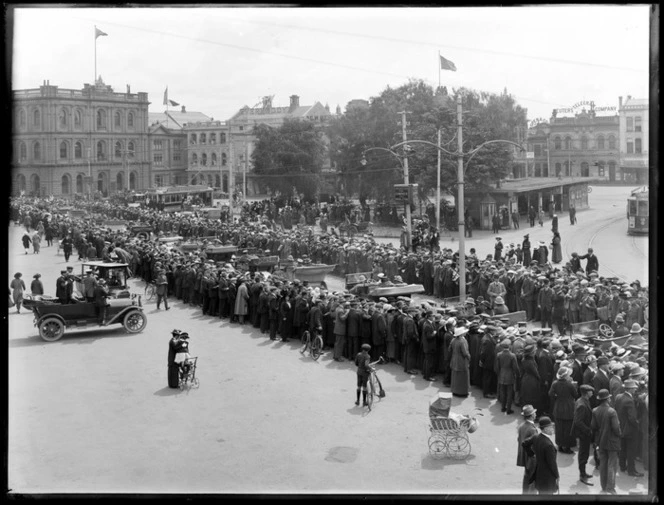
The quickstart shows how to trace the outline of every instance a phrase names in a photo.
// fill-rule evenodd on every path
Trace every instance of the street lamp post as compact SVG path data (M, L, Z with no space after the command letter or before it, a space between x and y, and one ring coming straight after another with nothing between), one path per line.
M458 201L457 210L459 234L459 297L464 298L466 294L465 261L464 184L464 173L473 157L484 147L490 144L503 143L514 145L521 151L525 151L524 146L512 141L499 139L486 141L467 153L463 153L462 99L459 95L457 99L457 152L449 152L439 144L423 140L406 140L405 127L405 113L402 113L404 118L403 125L404 130L403 134L404 140L388 148L375 147L366 149L365 153L371 150L383 150L389 152L399 160L403 167L406 184L408 183L407 158L402 164L400 157L394 150L402 146L413 144L423 144L431 146L448 155L457 157L458 164L457 169ZM408 242L410 246L410 226L407 229L409 233ZM464 155L468 157L464 167ZM362 164L366 164L367 160L363 159ZM410 225L410 212L408 212L409 224ZM410 210L409 204L406 209Z

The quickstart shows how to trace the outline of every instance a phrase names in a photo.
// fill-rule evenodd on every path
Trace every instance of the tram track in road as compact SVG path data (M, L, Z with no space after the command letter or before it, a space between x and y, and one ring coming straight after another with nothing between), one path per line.
M625 218L621 216L611 219L609 222L598 228L590 239L588 243L588 248L592 247L593 242L601 232L618 222ZM624 275L605 265L602 265L603 270L608 270L613 276L623 280L629 282L629 279ZM637 244L634 236L631 236L631 245L633 249L637 251L641 258L641 259L646 260L647 258L646 254L640 249Z

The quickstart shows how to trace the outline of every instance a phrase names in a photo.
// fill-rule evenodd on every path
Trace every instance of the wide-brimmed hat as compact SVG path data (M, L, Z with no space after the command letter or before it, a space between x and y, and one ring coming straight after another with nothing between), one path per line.
M558 371L557 374L557 379L560 379L571 376L572 372L573 371L569 368L561 366Z
M630 333L631 334L641 333L642 329L639 323L633 323Z
M525 417L531 416L531 415L535 414L537 410L531 405L525 405L522 410L522 415Z
M638 388L638 384L637 381L630 379L628 379L624 381L623 385L625 389L634 389Z
M494 302L497 305L504 305L504 301L502 297L501 296L497 296Z

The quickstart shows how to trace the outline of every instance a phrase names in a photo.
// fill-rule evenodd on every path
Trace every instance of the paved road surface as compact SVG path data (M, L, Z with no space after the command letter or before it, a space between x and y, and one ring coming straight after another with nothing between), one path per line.
M408 377L398 365L381 366L379 375L388 394L371 412L355 406L355 369L348 363L335 363L327 353L317 363L297 351L297 343L274 343L252 328L233 325L200 314L200 310L173 301L171 311L157 311L153 301L147 304L148 326L142 334L130 335L118 326L99 330L73 330L57 343L43 343L32 323L32 314L9 314L9 379L8 486L16 493L102 493L106 492L157 493L382 493L519 494L522 471L515 466L517 417L500 414L500 407L474 390L468 399L453 399L453 412L465 413L482 407L479 430L469 436L473 452L466 461L435 461L428 455L428 401L439 391L449 391L439 382L425 383L420 376ZM167 388L166 373L167 346L172 328L190 331L192 354L199 356L200 390L182 391ZM41 272L47 293L53 294L58 271L65 267L64 257L55 255L55 248L43 247L40 255L24 255L20 242L20 227L9 228L9 278L21 270L28 286L34 272ZM558 454L562 494L598 494L598 473L593 488L578 483L576 456ZM645 493L646 479L633 479L621 474L616 485L620 494ZM139 281L130 281L137 291L143 291ZM581 222L590 211L580 214Z

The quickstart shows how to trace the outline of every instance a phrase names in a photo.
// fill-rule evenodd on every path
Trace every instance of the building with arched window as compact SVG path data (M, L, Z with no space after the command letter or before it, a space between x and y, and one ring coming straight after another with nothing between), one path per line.
M122 176L123 188L118 187L118 174L134 173L136 189L148 188L150 164L148 154L148 93L115 92L99 78L94 85L85 84L83 89L62 89L46 81L37 89L13 90L13 118L16 126L13 130L14 157L12 167L12 194L17 194L22 188L27 194L71 197L97 193L106 196L124 188L127 175ZM118 144L122 147L120 156L114 156ZM133 146L130 152L123 146Z
M615 107L596 108L591 101L589 110L581 106L571 109L565 109L560 113L555 109L549 122L533 125L528 132L528 150L533 151L535 160L531 160L533 168L532 172L535 177L586 177L609 181L621 181L617 168L620 158L618 143L621 134L618 115ZM545 166L550 168L547 173Z

